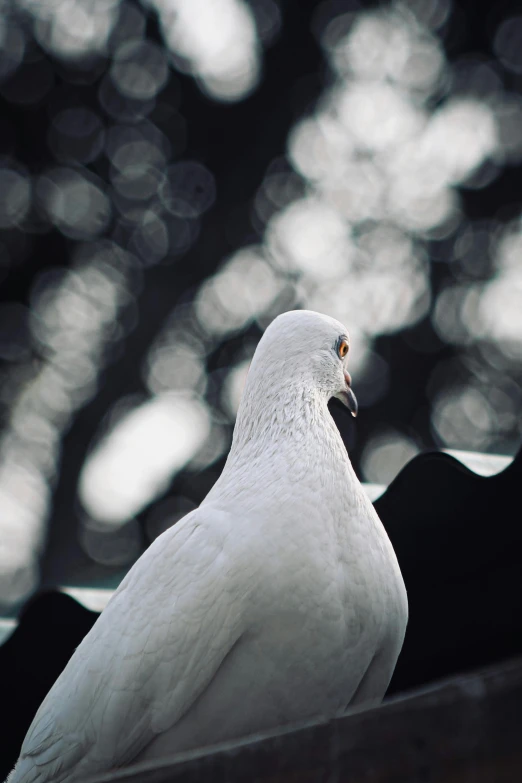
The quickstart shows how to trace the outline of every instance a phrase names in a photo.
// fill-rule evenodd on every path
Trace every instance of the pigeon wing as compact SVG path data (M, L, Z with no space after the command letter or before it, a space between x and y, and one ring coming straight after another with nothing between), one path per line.
M224 659L240 638L244 630L242 610L246 587L223 545L226 534L214 518L211 525L199 508L157 539L129 572L102 614L76 651L37 712L23 744L20 758L9 783L56 783L120 766L129 762L159 734L172 727L187 711L211 681Z

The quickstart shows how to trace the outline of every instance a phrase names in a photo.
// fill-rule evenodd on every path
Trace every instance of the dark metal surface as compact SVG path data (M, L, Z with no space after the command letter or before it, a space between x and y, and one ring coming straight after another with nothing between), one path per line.
M200 752L162 762L142 764L92 779L89 783L249 783L303 783L335 781L339 783L459 783L514 783L522 779L522 658L497 667L452 679L426 690L393 700L377 708L348 715L330 722L307 727L261 739L223 746L206 753Z

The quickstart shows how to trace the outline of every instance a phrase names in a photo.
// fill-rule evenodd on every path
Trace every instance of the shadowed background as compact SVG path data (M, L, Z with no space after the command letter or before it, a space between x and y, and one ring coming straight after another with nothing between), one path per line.
M346 322L352 337L351 372L362 412L356 424L333 409L360 478L385 486L416 453L435 447L514 455L522 429L522 201L522 20L513 1L494 5L434 0L373 4L339 0L321 2L260 0L5 0L0 5L0 335L2 428L0 442L0 603L11 614L39 586L63 584L112 586L154 537L201 501L223 468L247 366L264 327L280 312L297 306L320 310Z

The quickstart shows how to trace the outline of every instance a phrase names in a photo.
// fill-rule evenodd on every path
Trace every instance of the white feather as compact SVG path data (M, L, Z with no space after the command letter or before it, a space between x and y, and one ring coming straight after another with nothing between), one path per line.
M406 595L398 564L386 533L356 477L326 403L344 384L343 366L334 349L345 327L328 317L304 311L281 315L266 331L253 358L238 416L232 448L222 475L201 506L159 537L135 564L43 702L29 730L10 783L70 782L138 760L154 758L316 716L334 716L350 705L383 698L402 644L407 618Z

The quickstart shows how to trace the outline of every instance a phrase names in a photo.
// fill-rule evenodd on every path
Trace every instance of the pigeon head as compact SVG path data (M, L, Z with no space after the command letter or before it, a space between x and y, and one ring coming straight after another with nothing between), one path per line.
M356 399L351 387L351 377L347 369L350 345L348 333L343 324L328 316L305 310L288 311L277 317L266 330L256 350L249 373L253 380L270 382L272 388L285 388L296 392L299 388L303 391L317 392L327 398L336 397L356 416L358 408Z

